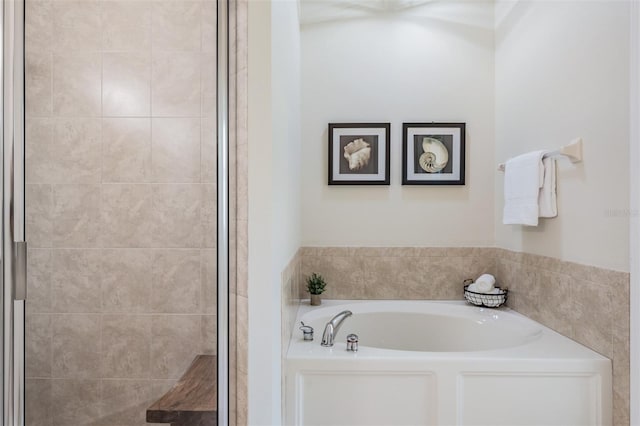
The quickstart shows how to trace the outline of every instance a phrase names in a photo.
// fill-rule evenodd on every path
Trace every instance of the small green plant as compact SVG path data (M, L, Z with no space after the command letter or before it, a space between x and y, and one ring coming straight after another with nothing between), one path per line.
M307 278L307 290L310 294L315 295L319 295L323 293L326 287L326 283L322 276L313 272L312 275Z

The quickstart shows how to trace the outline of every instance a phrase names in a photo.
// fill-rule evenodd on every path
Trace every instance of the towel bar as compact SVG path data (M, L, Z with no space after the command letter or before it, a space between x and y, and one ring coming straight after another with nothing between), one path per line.
M563 156L568 158L573 163L577 163L582 161L582 138L576 138L568 144L562 147L558 150L547 153L543 156L545 158L550 157L554 157ZM505 171L505 164L501 163L498 167L498 171Z

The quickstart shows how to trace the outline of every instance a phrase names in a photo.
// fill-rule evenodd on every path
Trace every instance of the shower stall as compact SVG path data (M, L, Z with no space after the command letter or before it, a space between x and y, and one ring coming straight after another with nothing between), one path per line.
M146 408L172 386L198 354L218 355L218 424L235 424L229 417L229 306L230 240L234 231L230 203L229 134L234 132L229 120L229 15L236 9L226 0L213 1L137 0L4 0L2 20L3 132L2 188L3 425L19 426L144 425Z

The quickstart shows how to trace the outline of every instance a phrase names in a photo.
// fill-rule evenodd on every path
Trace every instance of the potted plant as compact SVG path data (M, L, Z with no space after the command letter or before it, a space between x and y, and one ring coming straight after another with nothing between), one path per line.
M307 279L307 290L310 294L311 301L310 305L316 306L321 304L321 299L320 295L324 292L326 285L325 281L321 275L313 273Z

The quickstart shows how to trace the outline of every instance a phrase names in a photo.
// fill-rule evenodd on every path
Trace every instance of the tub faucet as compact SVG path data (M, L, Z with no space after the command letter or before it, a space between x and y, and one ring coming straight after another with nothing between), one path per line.
M322 337L321 346L326 347L332 347L334 344L334 339L340 327L346 318L352 315L352 312L348 310L341 312L332 318L326 325Z

